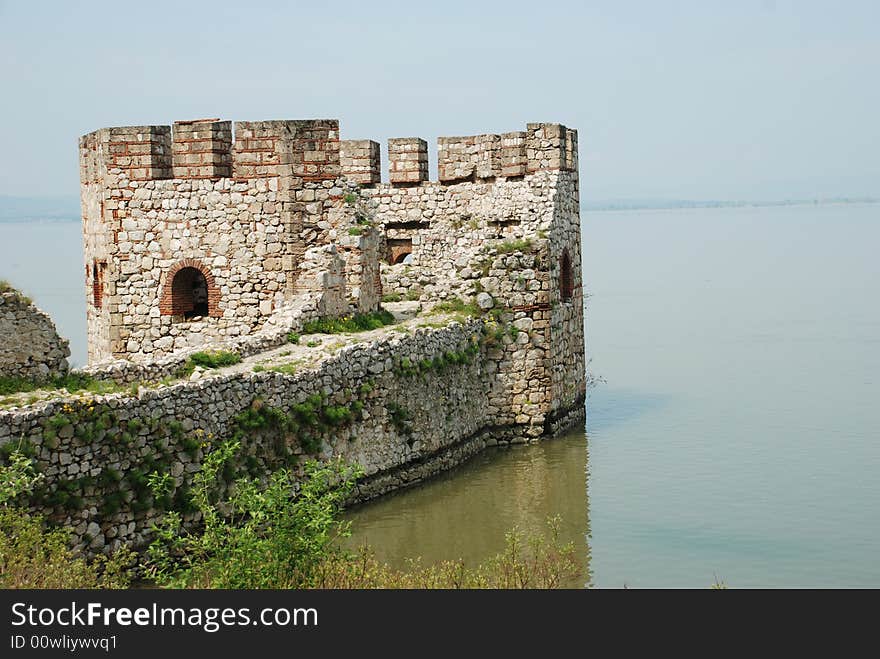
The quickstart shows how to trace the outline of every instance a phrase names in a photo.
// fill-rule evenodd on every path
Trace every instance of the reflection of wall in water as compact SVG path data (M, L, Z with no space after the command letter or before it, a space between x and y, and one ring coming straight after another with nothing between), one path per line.
M527 532L544 532L547 516L558 515L562 518L561 536L564 541L573 541L589 569L589 548L586 544L589 528L587 477L588 454L583 429L577 429L557 439L535 445L519 446L481 454L450 474L444 474L415 488L355 509L348 515L353 521L353 544L369 543L376 551L380 559L400 567L406 566L406 558L421 556L423 565L446 559L464 558L471 566L503 550L505 533L516 526Z

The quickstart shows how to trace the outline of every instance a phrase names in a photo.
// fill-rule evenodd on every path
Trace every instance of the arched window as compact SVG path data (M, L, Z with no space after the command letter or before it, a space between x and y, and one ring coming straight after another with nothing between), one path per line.
M189 320L208 316L213 317L223 316L218 308L219 292L212 276L197 260L187 259L173 267L167 275L160 303L160 313Z
M564 302L570 301L573 294L573 279L571 261L567 247L563 252L560 258L559 285L561 300Z
M207 283L205 277L197 268L187 267L178 271L174 276L172 282L172 307L175 315L182 315L186 318L208 315L208 298Z

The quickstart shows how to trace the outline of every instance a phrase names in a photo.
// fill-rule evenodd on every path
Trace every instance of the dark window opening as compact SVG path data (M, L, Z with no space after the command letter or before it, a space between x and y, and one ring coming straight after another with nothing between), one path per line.
M174 316L182 316L186 319L194 318L208 315L208 291L207 282L203 273L196 268L186 267L176 273L172 282L172 311Z
M411 238L386 239L387 248L386 261L393 265L410 262L413 249Z
M573 295L573 279L571 261L567 248L565 249L560 259L560 265L559 284L561 299L565 302L570 301Z
M92 266L92 303L95 308L102 308L104 286L104 271L106 267L106 263L102 261L94 260Z

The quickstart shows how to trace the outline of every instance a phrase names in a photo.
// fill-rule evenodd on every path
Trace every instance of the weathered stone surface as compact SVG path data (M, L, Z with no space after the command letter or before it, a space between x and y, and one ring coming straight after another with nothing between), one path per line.
M68 342L58 335L54 324L49 317L35 306L17 290L4 288L0 293L0 376L43 380L66 373L68 369L67 359L70 354Z

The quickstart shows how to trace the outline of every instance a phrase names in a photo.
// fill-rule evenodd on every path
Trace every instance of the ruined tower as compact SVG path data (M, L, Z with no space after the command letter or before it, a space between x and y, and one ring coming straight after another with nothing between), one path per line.
M344 208L337 120L297 120L246 122L207 120L177 122L172 126L138 126L99 129L80 138L81 187L90 364L115 357L143 361L208 341L243 335L258 329L273 312L298 294L319 285L352 302L360 310L375 309L378 299L378 273L346 268L347 281L316 281L302 275L307 248L334 243L328 216L333 209ZM349 252L370 251L369 236L347 242Z

